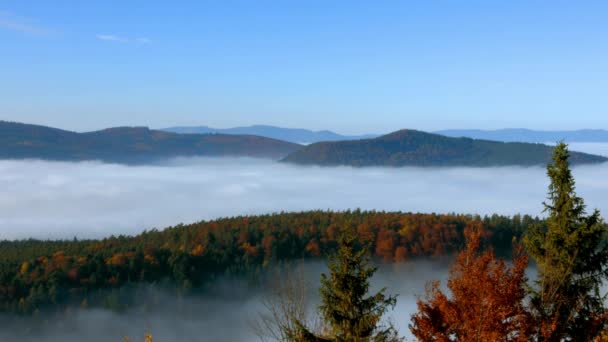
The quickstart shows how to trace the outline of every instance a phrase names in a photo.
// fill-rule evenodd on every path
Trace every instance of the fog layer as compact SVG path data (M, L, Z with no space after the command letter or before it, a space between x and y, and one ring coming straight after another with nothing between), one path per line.
M125 336L130 336L130 341L143 341L143 335L148 329L157 341L258 341L254 325L260 314L267 313L263 301L274 301L272 282L282 278L273 276L256 284L244 279L227 278L219 280L203 295L179 297L173 292L150 287L139 293L137 305L123 314L101 309L75 309L69 312L52 315L44 313L35 318L0 316L0 321L11 323L0 325L0 341L11 341L32 342L44 340L50 342L68 342L85 341L94 342L123 341ZM398 294L397 307L385 317L393 322L402 335L409 336L408 322L416 307L415 295L424 293L425 282L434 279L444 280L447 276L447 261L419 261L414 263L382 265L372 280L372 292L386 286L388 294ZM308 294L305 303L312 316L319 302L318 292L320 273L326 271L325 262L307 262L294 269L290 276L306 279L303 283Z
M600 155L604 156L608 156L608 143L597 143L577 142L573 142L568 144L572 151L577 151Z
M73 163L37 161L0 161L0 186L4 192L0 199L0 239L41 238L103 237L112 234L137 234L144 229L161 228L182 222L187 223L226 216L315 209L343 210L357 208L393 211L474 213L483 214L541 214L548 181L543 167L521 168L359 168L342 167L328 168L295 166L263 160L243 159L203 159L176 159L165 165L145 166L129 166L91 162ZM608 164L578 167L574 169L579 194L584 197L589 207L608 212Z

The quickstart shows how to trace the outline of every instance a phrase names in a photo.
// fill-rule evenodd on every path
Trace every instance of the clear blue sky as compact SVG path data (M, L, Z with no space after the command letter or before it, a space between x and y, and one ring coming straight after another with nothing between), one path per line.
M404 1L260 0L172 1L13 1L0 0L0 119L43 124L82 131L117 125L145 125L155 128L177 125L208 125L218 127L258 124L333 130L346 133L383 132L403 128L421 129L522 127L544 129L608 128L608 1Z

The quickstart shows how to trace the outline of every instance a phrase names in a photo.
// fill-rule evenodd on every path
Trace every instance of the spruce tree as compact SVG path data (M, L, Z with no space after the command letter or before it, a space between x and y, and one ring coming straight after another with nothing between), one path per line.
M546 169L550 180L548 199L544 204L548 217L544 226L539 225L532 228L525 238L525 244L530 255L536 262L538 269L538 277L531 291L531 307L538 327L537 336L539 341L562 341L566 340L591 341L606 324L604 302L604 298L600 293L600 286L608 275L607 260L608 262L607 227L603 222L597 210L587 216L583 199L577 196L575 190L575 182L569 166L569 152L566 144L562 142L554 148L553 161Z
M337 253L330 258L329 267L329 275L322 274L320 294L322 301L319 309L325 329L320 333L315 334L300 324L298 341L338 341L343 342L384 341L399 341L395 329L390 325L382 325L381 320L383 315L396 304L396 296L386 296L384 288L372 295L368 295L370 279L378 269L370 265L369 246L358 246L357 238L351 230L343 230L338 240L339 246Z

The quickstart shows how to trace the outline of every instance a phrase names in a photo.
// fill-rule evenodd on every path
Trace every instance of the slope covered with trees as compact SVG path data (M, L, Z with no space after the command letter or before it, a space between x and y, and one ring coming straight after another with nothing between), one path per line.
M28 313L44 307L86 301L88 305L109 305L100 294L105 289L118 288L126 284L167 282L185 290L198 287L220 274L255 272L271 264L287 260L324 257L335 252L339 228L348 224L354 227L357 237L361 242L368 243L375 258L389 262L419 257L445 255L459 250L464 244L464 228L476 222L484 227L484 242L496 246L497 250L509 254L512 237L519 237L532 224L543 224L538 219L516 216L512 217L494 216L482 218L462 215L417 214L393 212L340 212L313 211L305 212L229 218L173 227L160 231L149 231L133 237L114 237L102 240L70 241L41 241L33 240L0 242L0 310L4 311Z
M309 145L287 156L283 161L297 164L329 166L334 165L363 166L507 166L515 165L522 166L545 165L550 161L553 147L541 144L519 143L507 143L466 138L455 138L412 130L401 130L396 132L373 139L333 142L323 142ZM607 162L608 158L582 153L571 153L571 162L575 164Z
M181 156L238 156L259 157L279 159L301 147L300 145L268 138L250 135L194 134L179 134L149 129L145 127L119 127L84 133L78 133L42 126L0 121L0 159L20 159L31 158L53 160L96 160L125 163L140 163Z

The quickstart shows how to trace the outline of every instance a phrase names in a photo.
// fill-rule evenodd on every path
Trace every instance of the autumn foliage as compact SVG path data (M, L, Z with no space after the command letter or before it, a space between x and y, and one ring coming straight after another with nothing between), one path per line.
M113 307L100 290L119 290L122 285L138 283L153 283L167 280L186 290L199 287L219 274L241 274L247 272L255 272L276 262L309 258L323 258L336 252L339 227L351 224L360 242L368 243L374 259L388 262L412 260L416 258L438 256L457 252L464 244L464 228L472 224L483 225L483 242L495 246L496 250L509 253L512 237L520 237L530 224L543 224L540 220L527 216L508 217L495 215L481 218L477 216L363 211L356 210L344 212L315 211L229 218L172 227L159 231L148 231L133 237L120 236L99 240L34 241L0 241L0 311L30 313L45 307L60 307L64 304L86 302L92 307L103 305Z
M427 289L426 298L417 301L419 311L412 317L411 331L421 341L436 341L440 342L455 341L528 341L529 316L524 305L527 259L520 248L516 249L511 267L502 259L497 259L492 250L481 251L481 229L477 227L465 228L466 248L458 254L457 260L450 272L450 276L447 286L451 293L451 298L443 292L438 281L432 282Z

